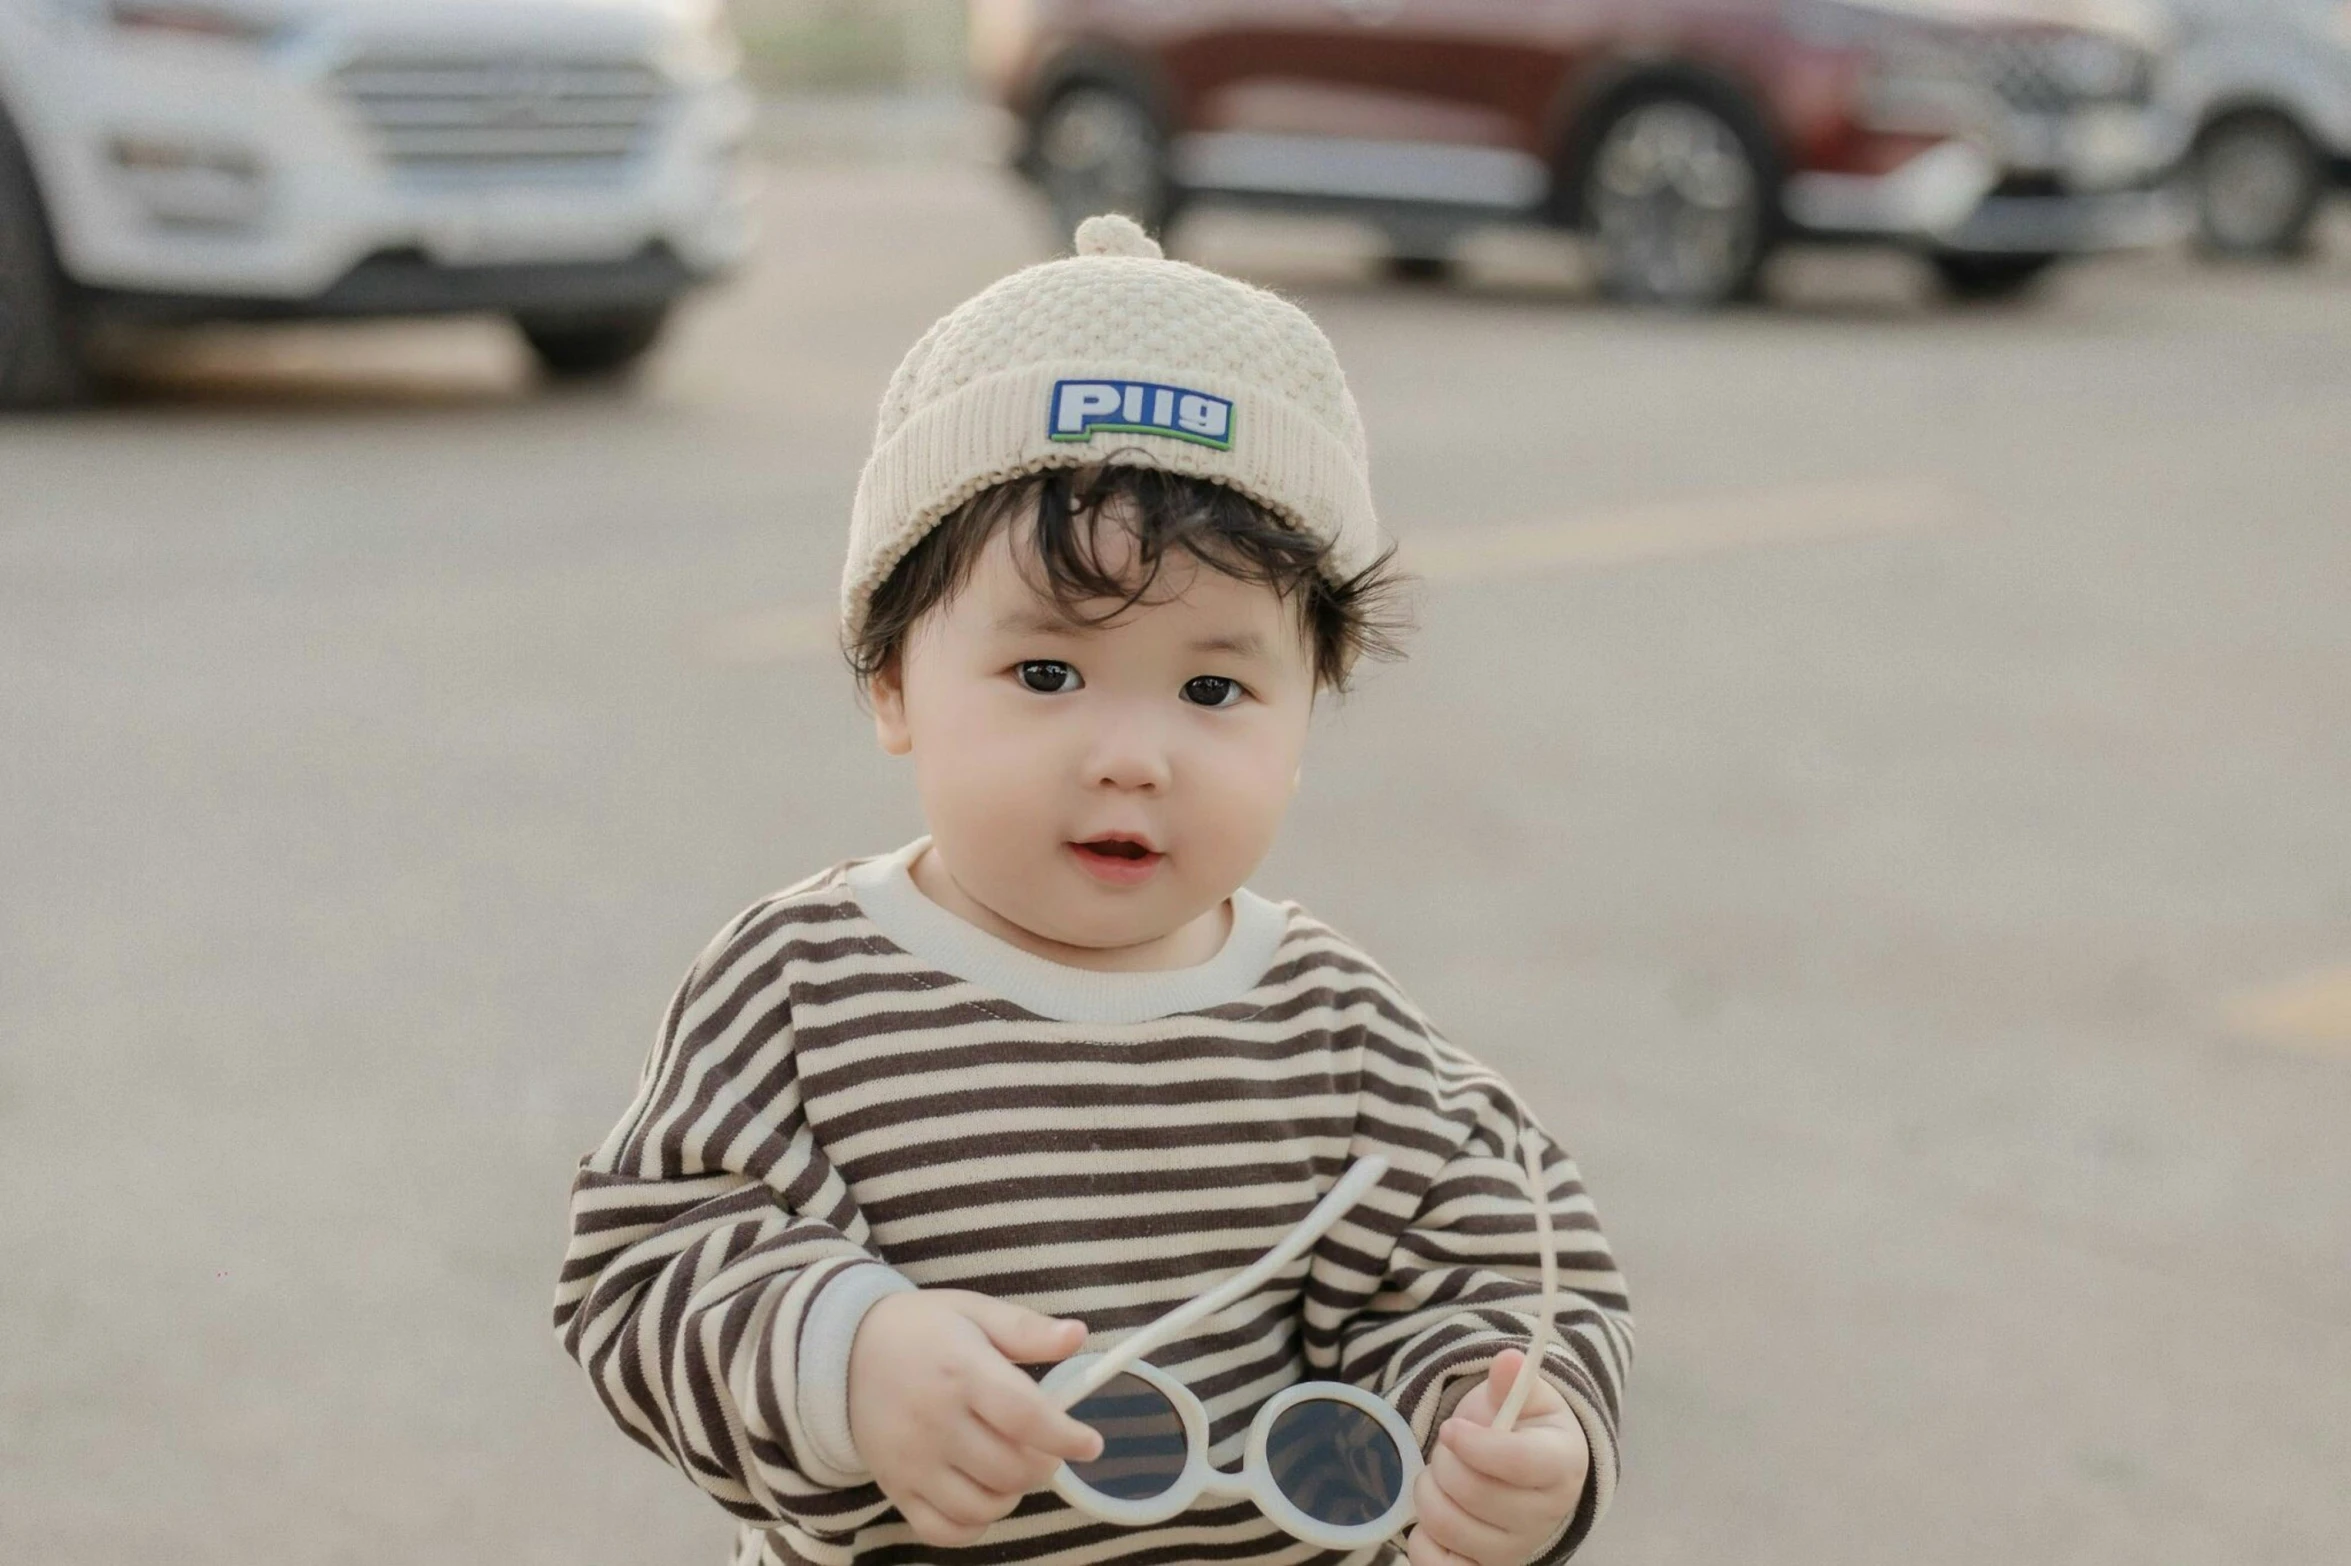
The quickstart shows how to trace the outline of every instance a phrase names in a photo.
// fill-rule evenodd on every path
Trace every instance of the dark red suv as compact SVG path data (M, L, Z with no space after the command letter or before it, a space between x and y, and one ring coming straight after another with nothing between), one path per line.
M1953 294L1982 297L2017 293L2067 254L2161 241L2182 221L2162 184L2176 157L2151 98L2164 25L2132 0L976 0L971 15L975 67L1024 126L1017 162L1050 198L1061 237L1091 211L1121 209L1158 228L1205 201L1345 212L1379 226L1402 272L1438 272L1464 229L1501 220L1569 226L1591 236L1605 288L1620 297L1705 305L1754 293L1774 247L1789 240L1890 242L1922 252Z

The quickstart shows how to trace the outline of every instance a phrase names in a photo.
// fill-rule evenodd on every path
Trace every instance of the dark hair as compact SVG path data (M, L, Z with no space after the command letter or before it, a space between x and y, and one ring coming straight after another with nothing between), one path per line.
M871 597L860 634L844 649L861 687L893 665L919 618L964 587L988 539L1025 510L1033 516L1027 551L1044 574L1038 590L1078 624L1102 626L1145 599L1170 551L1179 550L1234 579L1269 586L1285 601L1295 601L1311 647L1317 685L1342 692L1359 657L1397 658L1409 619L1400 601L1410 579L1394 568L1392 544L1364 569L1339 582L1324 573L1331 545L1280 520L1273 512L1224 484L1142 465L1107 463L1042 471L990 487L948 513L905 555ZM1123 580L1103 565L1097 529L1106 516L1132 533L1140 580ZM1081 603L1115 600L1103 613L1083 613Z

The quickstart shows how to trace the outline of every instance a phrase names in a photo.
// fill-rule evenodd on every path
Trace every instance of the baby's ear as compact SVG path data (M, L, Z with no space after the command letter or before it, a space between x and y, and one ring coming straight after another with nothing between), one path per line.
M906 717L900 659L894 656L869 678L867 692L874 716L878 743L885 752L892 755L906 755L912 750L912 736Z

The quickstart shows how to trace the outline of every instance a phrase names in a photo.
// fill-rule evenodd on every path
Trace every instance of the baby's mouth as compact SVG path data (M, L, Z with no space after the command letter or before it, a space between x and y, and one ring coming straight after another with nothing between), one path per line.
M1107 837L1083 842L1073 841L1068 844L1079 866L1094 880L1108 886L1129 888L1142 886L1156 876L1159 863L1166 855L1146 844L1122 837Z
M1117 839L1107 839L1073 844L1080 853L1133 862L1142 862L1159 856L1140 843Z

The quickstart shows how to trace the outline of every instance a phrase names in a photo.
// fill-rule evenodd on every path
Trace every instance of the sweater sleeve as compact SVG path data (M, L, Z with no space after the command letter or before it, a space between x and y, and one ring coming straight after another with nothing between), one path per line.
M788 910L762 904L734 920L696 961L670 1002L629 1109L599 1148L581 1161L570 1194L570 1237L554 1301L553 1324L560 1347L581 1365L620 1430L681 1471L739 1519L804 1532L818 1545L839 1545L890 1508L848 1439L847 1353L863 1311L891 1291L914 1287L871 1250L867 1223L809 1127L799 1087L782 950L798 928Z
M1497 1074L1432 1036L1416 1041L1427 1053L1414 1070L1395 1074L1376 1066L1359 1116L1355 1152L1383 1152L1396 1166L1384 1183L1413 1207L1387 1255L1376 1291L1340 1332L1340 1375L1382 1393L1398 1408L1428 1451L1443 1420L1488 1371L1499 1351L1528 1344L1541 1297L1540 1255L1519 1142L1533 1137L1548 1187L1558 1271L1554 1334L1541 1368L1582 1424L1592 1452L1591 1474L1577 1508L1537 1560L1548 1565L1565 1560L1581 1545L1610 1503L1617 1479L1619 1403L1634 1346L1627 1293L1575 1164L1543 1131L1518 1095Z

